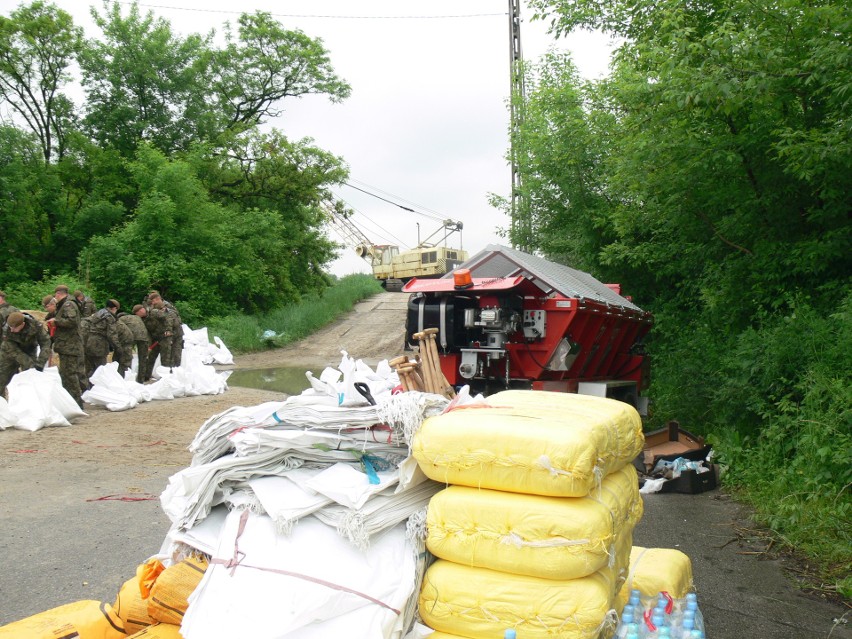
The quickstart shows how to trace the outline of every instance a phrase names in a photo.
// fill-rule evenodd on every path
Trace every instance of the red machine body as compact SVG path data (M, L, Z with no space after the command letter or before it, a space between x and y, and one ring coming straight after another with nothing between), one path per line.
M410 280L402 290L410 293L406 334L413 345L412 335L427 328L440 329L436 337L443 371L449 382L457 386L469 384L479 390L488 387L527 387L568 392L583 392L622 399L644 409L641 391L648 386L648 360L641 342L653 323L650 314L637 307L632 301L619 295L619 286L603 284L588 274L504 247L492 245L458 268L470 270L471 281L459 287L451 275L437 280Z

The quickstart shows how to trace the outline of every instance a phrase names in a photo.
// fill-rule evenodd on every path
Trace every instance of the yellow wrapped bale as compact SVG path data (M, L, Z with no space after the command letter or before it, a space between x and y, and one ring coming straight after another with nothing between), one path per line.
M642 515L642 503L635 469L629 465L605 477L600 488L587 497L570 498L527 495L452 485L431 498L427 513L427 547L437 557L461 564L481 567L508 573L551 579L568 580L590 575L608 564L613 556L617 534L623 531L631 531Z
M137 569L136 575L128 580L121 586L114 605L115 610L123 622L127 634L132 634L156 622L148 615L148 602L142 597L142 589L148 590L148 582L146 578L148 571L147 564L141 564Z
M481 568L464 566L438 559L426 572L419 600L419 613L425 624L441 632L477 639L488 639L501 636L506 628L515 628L518 636L527 639L596 639L610 636L614 628L616 614L612 610L614 583L612 571L604 570L579 579L560 581L503 573Z
M182 635L180 634L178 625L163 623L158 623L149 626L130 636L126 639L182 639Z
M83 600L55 608L7 625L0 628L0 639L55 639L65 637L80 639L124 639L126 635L122 622L110 604L92 600Z
M519 493L567 497L586 496L605 475L623 467L641 451L644 443L639 415L633 407L625 403L597 397L539 391L507 391L489 397L490 408L458 409L426 420L414 438L411 451L427 477L440 482Z
M147 601L147 613L150 618L164 623L180 625L188 605L188 598L196 588L203 577L208 565L207 558L189 557L167 568L159 575L151 588L150 595Z
M627 602L632 589L637 589L645 596L652 597L665 590L675 599L684 598L693 588L693 575L690 557L677 549L653 548L646 548L635 546L631 548L629 569L626 581L622 585L619 595L622 608Z

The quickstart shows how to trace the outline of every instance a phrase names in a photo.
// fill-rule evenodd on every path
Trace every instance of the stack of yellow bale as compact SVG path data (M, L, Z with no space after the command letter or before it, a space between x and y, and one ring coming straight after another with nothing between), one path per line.
M412 451L425 475L450 485L429 502L427 547L438 559L428 568L419 600L420 618L441 637L500 638L508 628L524 639L544 638L587 639L611 636L616 624L617 593L628 572L633 529L643 513L637 478L631 462L643 448L642 422L636 410L624 403L590 396L534 391L507 391L488 397L489 407L458 409L426 420L413 441Z
M207 567L207 560L203 557L188 557L167 568L156 558L137 566L136 575L123 583L114 605L91 600L78 601L46 611L0 628L0 639L55 639L59 637L86 639L182 639L179 629L184 614L188 607L188 599L201 580Z

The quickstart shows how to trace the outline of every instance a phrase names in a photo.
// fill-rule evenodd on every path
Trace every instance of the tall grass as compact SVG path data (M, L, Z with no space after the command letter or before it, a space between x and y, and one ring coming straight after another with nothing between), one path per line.
M237 353L255 352L283 346L304 338L329 324L348 311L358 302L382 291L380 283L369 275L355 274L344 277L320 294L306 294L298 304L287 306L269 313L255 316L233 315L209 318L206 323L210 334L219 336L231 351Z

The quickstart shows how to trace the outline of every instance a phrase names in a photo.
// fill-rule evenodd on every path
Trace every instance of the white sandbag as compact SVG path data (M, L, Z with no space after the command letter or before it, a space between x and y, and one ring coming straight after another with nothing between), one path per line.
M139 401L130 390L125 379L118 374L118 362L110 362L97 368L90 378L93 387L83 393L82 398L85 402L96 405L104 406L111 411L121 411L136 407Z
M270 518L245 511L229 513L218 548L201 582L189 599L190 604L180 628L184 639L208 639L220 637L251 637L255 639L322 639L351 635L355 628L360 639L382 639L401 636L407 623L402 613L414 593L416 565L414 546L406 539L404 526L399 526L380 536L367 551L357 551L340 538L335 531L311 517L306 517L288 538L278 535ZM252 611L247 615L236 611Z
M14 427L24 430L35 431L46 426L69 426L70 420L86 415L62 386L57 367L48 367L42 372L32 369L27 370L14 375L7 386L9 397L8 407L16 420Z
M0 396L0 431L14 426L17 420L16 416L11 411L5 398Z
M214 336L213 339L217 347L215 351L212 354L214 363L222 365L229 365L234 363L233 356L222 340L218 336Z

